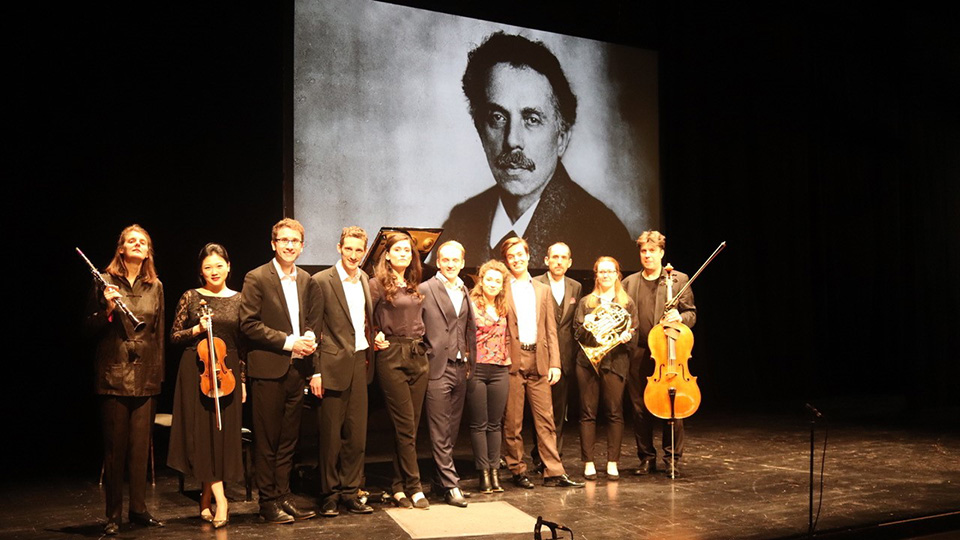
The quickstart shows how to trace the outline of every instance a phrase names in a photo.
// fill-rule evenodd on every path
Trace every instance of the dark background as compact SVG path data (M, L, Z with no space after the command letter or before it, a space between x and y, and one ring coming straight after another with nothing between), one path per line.
M700 377L704 410L799 412L807 400L836 415L850 405L874 404L903 421L935 421L943 429L956 429L960 287L960 145L957 13L905 3L890 11L866 11L842 5L781 8L594 0L585 8L560 8L552 2L458 2L457 14L659 50L664 233L668 236L666 261L691 274L723 239L729 246L695 284L699 316L691 371ZM41 474L97 474L101 453L90 349L79 328L91 279L72 249L79 245L100 268L110 260L119 230L135 221L151 232L167 296L168 324L180 293L195 284L196 254L207 240L225 243L233 258L232 287L240 288L243 273L270 259L269 229L284 213L283 184L288 167L291 3L221 3L180 8L166 5L73 6L13 20L8 134L13 194L6 200L6 282L14 292L6 303L6 385L2 404L7 478ZM179 353L171 349L160 411L169 410ZM449 10L448 2L406 1L407 5Z

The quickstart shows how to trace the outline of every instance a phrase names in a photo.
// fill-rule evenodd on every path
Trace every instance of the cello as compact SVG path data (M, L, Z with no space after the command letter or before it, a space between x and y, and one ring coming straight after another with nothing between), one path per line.
M198 355L203 365L203 369L200 373L200 390L203 395L214 399L217 425L218 430L222 430L221 412L219 398L231 394L236 386L236 381L231 369L227 368L225 364L226 350L226 345L223 339L213 336L212 311L205 300L200 300L200 317L208 317L207 335L206 339L198 343L197 348Z
M663 314L660 323L653 328L648 335L648 348L656 365L652 375L648 377L643 399L646 407L650 413L659 418L667 420L671 427L671 440L674 436L674 423L676 419L682 419L693 415L699 407L701 400L701 395L695 376L690 375L688 363L693 347L693 332L681 321L665 321L666 314L677 307L681 296L706 267L726 246L726 242L722 242L700 268L674 296L673 291L673 268L669 263L664 267L667 291Z

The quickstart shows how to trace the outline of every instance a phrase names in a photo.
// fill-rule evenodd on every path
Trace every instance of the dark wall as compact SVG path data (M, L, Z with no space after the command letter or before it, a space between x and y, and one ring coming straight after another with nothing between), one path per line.
M902 5L895 13L866 13L847 8L750 11L728 6L648 5L602 0L585 9L557 10L553 3L465 3L457 8L461 14L657 49L661 55L661 140L667 261L691 274L722 239L729 246L694 286L699 312L692 370L699 377L707 408L871 394L903 396L919 415L953 403L958 367L960 152L957 17ZM96 471L100 454L90 355L79 326L90 282L72 248L79 245L100 267L108 262L119 229L135 221L152 233L170 321L177 297L194 283L197 250L207 241L220 241L230 248L238 289L244 272L269 259L269 227L283 215L285 76L290 6L223 4L182 9L136 6L35 16L52 24L24 27L16 88L13 196L8 201L8 252L43 258L6 272L16 291L8 304L9 388L4 394L5 428L27 443L20 446L28 464L15 473ZM169 410L177 357L172 351L161 407ZM439 9L448 3L404 2Z

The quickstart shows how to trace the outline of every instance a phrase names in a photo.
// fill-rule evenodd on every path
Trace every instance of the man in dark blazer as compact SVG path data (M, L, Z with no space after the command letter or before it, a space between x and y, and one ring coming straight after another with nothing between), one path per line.
M549 271L533 279L549 286L555 303L557 332L562 374L560 380L551 387L554 419L557 437L557 447L562 457L563 432L569 401L569 387L575 379L575 364L579 346L574 338L572 326L576 309L582 293L582 284L565 276L572 263L572 254L568 245L559 241L548 248L544 263ZM538 469L542 467L538 448L535 442L531 455L534 466ZM534 442L537 437L534 431Z
M680 298L677 308L664 313L667 298L666 277L662 269L662 261L665 251L665 237L657 231L644 231L637 240L642 270L624 279L622 283L624 289L637 305L639 322L637 343L632 354L627 388L634 411L634 426L640 466L636 473L642 475L656 471L657 453L653 443L653 429L655 424L662 423L662 446L665 469L670 476L678 475L679 461L683 452L684 429L682 420L676 420L672 445L670 429L666 422L654 416L647 409L643 399L648 377L653 374L655 364L647 347L647 337L652 328L662 320L666 322L680 322L692 328L696 321L696 311L692 289L688 288ZM677 271L672 271L672 292L677 295L688 280L688 275Z
M459 477L454 465L453 450L456 443L465 402L468 378L473 371L476 359L476 323L470 303L469 293L459 275L464 265L464 248L458 241L447 241L437 249L438 274L418 286L422 301L425 338L428 344L429 378L425 403L433 454L437 469L436 482L443 492L445 502L453 506L466 507L467 502L459 486Z
M529 248L523 239L514 237L505 240L501 249L509 271L507 290L507 327L510 339L510 360L509 386L504 421L504 435L505 457L515 485L527 489L533 489L533 484L526 474L526 465L523 459L523 443L521 433L525 398L529 400L541 458L544 464L544 486L583 487L583 483L573 481L566 474L558 453L550 387L558 382L562 375L557 335L554 302L549 287L532 279L527 269L529 260Z
M373 376L373 352L369 330L373 315L368 276L359 268L367 248L367 234L361 227L343 228L337 248L341 258L335 265L316 274L312 279L317 286L317 324L321 331L320 350L314 361L314 374L310 382L311 392L323 401L317 409L319 438L319 464L322 499L321 516L330 517L338 515L338 502L352 513L369 514L374 509L359 500L358 493L363 477L367 424L368 399L367 387Z
M316 348L313 305L314 289L309 274L294 264L303 249L304 229L296 220L285 218L273 227L271 245L275 253L274 259L248 273L244 281L240 311L240 328L248 339L247 372L251 380L253 423L256 446L255 463L261 518L272 523L288 523L298 519L309 519L317 514L313 511L299 509L289 491L294 452L299 435L304 386L313 369L311 356Z
M632 237L615 213L571 179L561 160L570 142L577 115L577 100L557 58L543 43L496 31L470 53L462 81L462 87L489 166L496 185L455 206L443 226L446 234L459 240L466 248L468 266L478 266L489 258L498 256L502 239L514 236L526 238L535 266L545 257L547 245L563 240L581 257L591 261L602 255L612 256L633 266Z

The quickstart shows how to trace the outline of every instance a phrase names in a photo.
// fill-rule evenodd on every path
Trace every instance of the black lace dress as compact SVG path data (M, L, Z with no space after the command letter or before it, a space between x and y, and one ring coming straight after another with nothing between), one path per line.
M245 379L245 366L239 322L240 293L230 297L219 297L203 295L194 288L184 293L178 304L171 332L171 344L187 346L181 358L174 397L173 419L167 465L202 482L229 481L243 481L241 437L242 417L242 396L241 381ZM220 398L222 430L217 429L214 399L201 394L199 379L201 367L196 349L197 343L206 338L206 333L194 337L191 329L199 323L200 299L204 299L213 311L213 334L224 341L227 348L226 366L233 371L236 382L235 391Z

